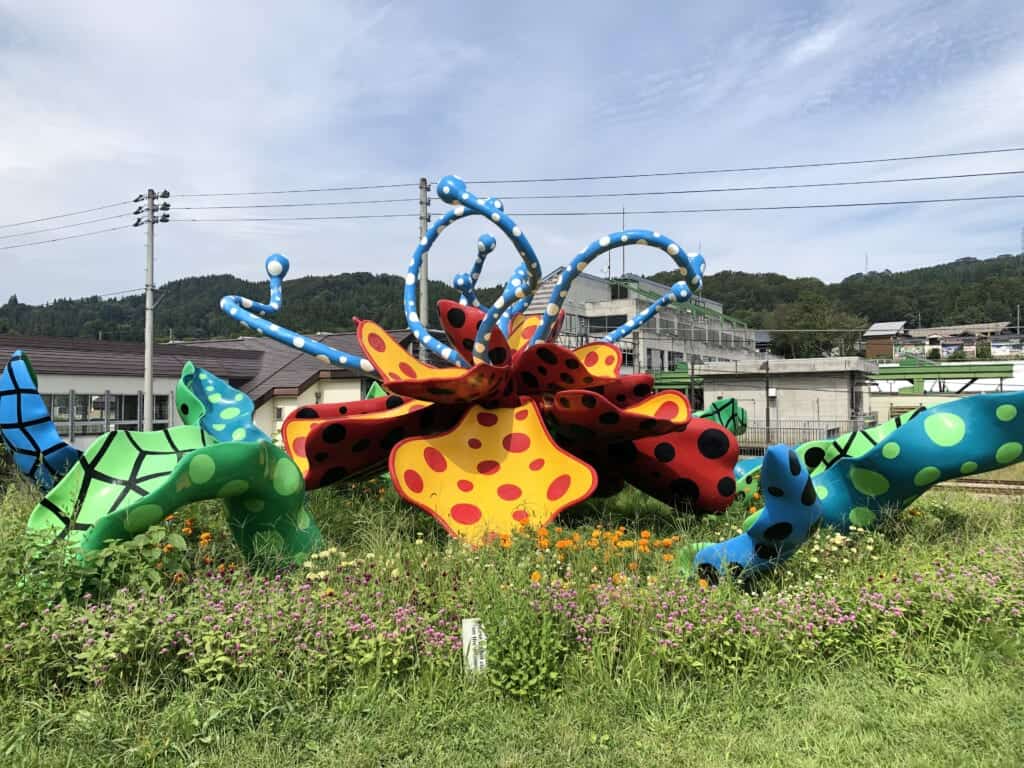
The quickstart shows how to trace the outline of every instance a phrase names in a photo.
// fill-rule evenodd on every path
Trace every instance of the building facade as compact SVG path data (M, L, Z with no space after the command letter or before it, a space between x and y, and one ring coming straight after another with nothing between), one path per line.
M692 365L710 362L754 360L758 358L756 333L740 321L726 315L721 304L712 300L695 296L689 301L667 305L648 323L618 343L623 352L623 373L668 371L682 364ZM669 286L629 273L618 279L607 279L581 272L572 283L563 306L565 317L556 341L572 348L602 339L608 333L631 319L669 290ZM536 294L540 298L548 297L564 268L560 268L545 277ZM542 313L548 302L536 300L526 313Z

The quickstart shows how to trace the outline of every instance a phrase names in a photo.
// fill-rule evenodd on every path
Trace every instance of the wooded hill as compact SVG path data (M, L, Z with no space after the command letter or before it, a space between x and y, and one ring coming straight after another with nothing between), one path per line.
M754 327L860 329L875 321L904 320L925 326L1016 319L1016 303L1024 303L1024 271L1019 257L1006 255L984 260L969 259L903 272L873 272L851 276L830 285L814 278L793 278L773 273L719 272L705 277L704 295L723 303L726 312ZM274 318L284 326L306 332L352 329L352 316L374 319L389 328L406 327L401 304L404 281L401 276L360 272L291 279L286 282L284 309ZM136 295L117 299L60 299L42 306L21 304L14 295L0 309L0 332L140 341L143 337L143 297ZM156 311L157 338L203 338L238 335L243 329L219 310L219 298L232 293L258 299L267 295L267 282L248 282L227 274L179 279L160 287L161 302ZM820 354L860 334L780 334L777 350L790 355ZM431 299L458 297L454 289L438 281L431 281ZM651 278L671 283L679 273L657 273ZM498 288L481 290L481 300L492 301Z

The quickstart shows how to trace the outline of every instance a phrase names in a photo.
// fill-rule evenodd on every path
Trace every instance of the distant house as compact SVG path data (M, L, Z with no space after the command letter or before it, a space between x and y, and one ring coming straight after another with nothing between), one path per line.
M980 350L993 350L999 341L1004 341L1010 326L1009 322L993 322L917 328L908 328L905 321L874 323L863 335L865 355L868 359L897 360L913 357L929 357L943 359L953 357L978 358ZM1002 355L1008 356L1015 347L1011 344L999 343ZM1016 339L1016 349L1020 349L1020 340Z
M293 409L306 404L361 399L373 380L369 375L324 364L303 352L263 337L243 337L234 339L159 344L154 347L154 429L160 429L181 424L175 401L175 390L183 365L188 361L206 369L248 394L256 405L255 425L277 440L282 422ZM0 335L0 367L18 348L28 355L38 379L39 390L61 435L82 449L104 432L117 429L142 430L144 353L143 344L66 338ZM354 332L312 336L347 353L361 354ZM413 337L407 330L391 333L398 342L411 350Z

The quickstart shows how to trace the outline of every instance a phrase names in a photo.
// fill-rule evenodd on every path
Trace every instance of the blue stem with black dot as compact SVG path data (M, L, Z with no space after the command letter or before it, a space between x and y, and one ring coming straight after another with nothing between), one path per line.
M275 313L282 307L282 284L290 265L288 259L280 254L273 254L266 259L265 268L270 280L270 304L264 304L241 296L233 295L222 297L220 304L221 310L244 326L260 334L313 356L322 362L337 365L368 374L375 372L371 363L364 358L346 353L268 321L262 315Z
M539 261L530 243L514 221L504 211L500 199L478 199L467 190L464 182L456 176L447 175L437 183L439 198L454 207L429 229L420 241L412 256L407 274L404 295L404 309L409 327L417 340L434 354L455 365L470 367L454 350L431 335L417 312L417 286L423 258L446 227L456 220L471 215L485 216L497 225L515 246L526 267L528 284L515 289L510 283L494 305L486 311L475 341L473 353L474 362L490 363L486 347L492 330L511 298L523 298L528 291L532 293L540 282L541 270Z

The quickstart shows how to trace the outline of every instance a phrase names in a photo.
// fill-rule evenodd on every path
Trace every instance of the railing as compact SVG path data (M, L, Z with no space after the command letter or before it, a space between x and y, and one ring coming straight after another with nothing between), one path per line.
M756 456L763 455L767 446L777 444L783 444L794 446L807 442L834 438L850 432L875 426L878 422L877 415L872 413L854 419L829 421L821 420L791 420L771 421L770 425L766 425L764 421L749 421L746 432L738 438L741 456Z

